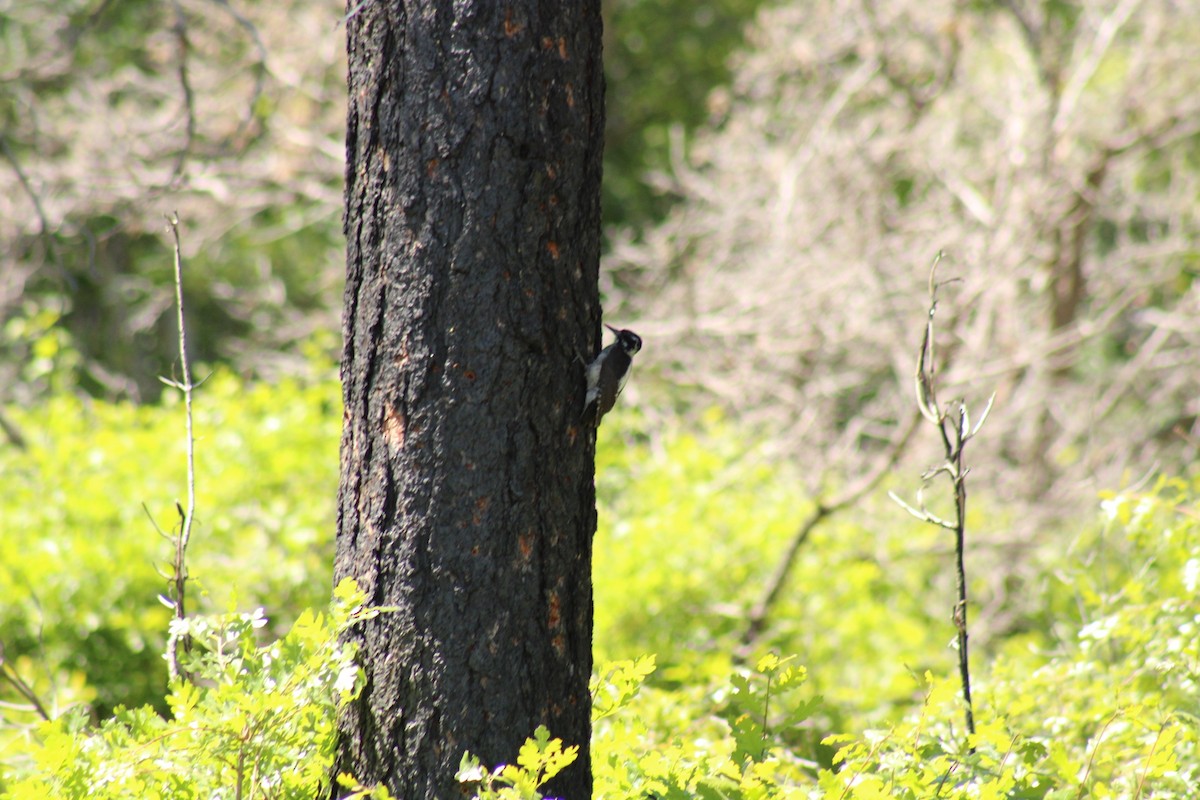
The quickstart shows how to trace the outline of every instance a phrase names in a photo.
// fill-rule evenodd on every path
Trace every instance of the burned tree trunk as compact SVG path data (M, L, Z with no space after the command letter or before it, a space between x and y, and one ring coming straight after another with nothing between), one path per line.
M355 632L368 683L343 717L338 768L366 784L381 782L405 800L458 796L454 773L466 749L490 764L514 761L521 743L539 724L580 749L580 759L560 776L552 791L573 800L590 796L591 540L595 527L593 437L577 425L585 386L577 354L589 355L599 340L598 268L603 99L599 2L435 2L428 0L348 2L349 92L345 229L348 241L342 373L345 405L335 577L356 577L374 604L399 607Z

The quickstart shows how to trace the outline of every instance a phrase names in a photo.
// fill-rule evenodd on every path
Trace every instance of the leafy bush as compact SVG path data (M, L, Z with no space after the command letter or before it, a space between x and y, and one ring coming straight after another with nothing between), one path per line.
M0 447L0 471L6 476L0 511L4 529L0 542L0 637L9 659L27 659L25 675L38 675L38 690L86 678L90 690L74 698L93 700L101 717L117 705L161 704L167 672L161 656L170 612L154 598L167 587L163 576L171 546L155 532L154 524L169 530L178 518L173 502L186 492L182 409L172 394L162 407L91 401L60 391L39 407L11 414L29 442L27 451ZM217 372L198 391L196 405L198 517L188 562L192 578L189 610L208 611L265 604L283 611L274 623L276 635L285 631L299 609L324 606L330 589L340 401L336 382L285 382L276 386L248 386L227 372Z
M596 654L599 662L654 652L663 668L654 677L659 686L725 681L734 666L747 611L756 601L812 502L801 493L802 481L791 470L748 448L738 427L714 413L701 431L644 422L626 411L620 425L602 429L597 468L600 526L595 545L596 597ZM810 684L829 701L823 711L831 731L859 723L863 714L885 720L921 699L912 678L926 670L949 672L957 658L946 645L952 638L953 574L949 560L938 552L941 533L886 504L869 516L864 511L830 519L815 530L795 564L759 650L797 654L810 668ZM837 664L836 671L817 670L818 664Z
M1071 596L1078 604L1078 618L1053 649L1029 648L1027 639L1017 639L977 673L974 693L977 734L966 736L961 725L962 703L952 669L911 681L917 705L878 728L861 723L876 716L862 707L855 729L822 733L821 745L837 749L825 765L797 747L793 729L819 724L826 701L801 691L804 674L773 656L760 660L755 671L739 671L730 681L663 689L620 690L628 701L617 721L598 721L593 743L598 797L706 797L963 798L1192 797L1200 779L1200 704L1195 689L1200 670L1199 612L1195 599L1200 582L1200 519L1194 503L1200 485L1165 479L1149 494L1109 494L1104 503L1104 525L1081 536L1073 551L1075 568L1058 564L1058 583L1048 600ZM811 674L837 678L841 662L812 662ZM777 679L796 696L771 700L771 682Z
M33 753L36 765L5 790L4 796L16 800L68 797L115 798L144 797L197 798L250 797L313 798L328 781L336 745L335 708L355 695L361 685L361 672L354 663L354 649L338 642L338 633L379 612L363 607L364 597L350 580L337 587L335 600L326 614L303 612L285 637L264 646L257 641L268 621L261 611L190 618L174 633L191 635L192 649L181 660L196 682L174 680L166 699L171 717L163 718L149 708L119 708L96 729L89 729L85 715L72 711L40 727Z
M593 684L596 795L604 798L1189 797L1200 780L1197 607L1200 584L1200 481L1163 480L1149 491L1106 494L1099 520L1056 549L1028 584L1044 611L1025 622L1033 628L973 650L976 735L964 734L948 610L952 594L936 529L911 523L895 509L834 519L810 538L757 655L738 652L744 615L805 511L789 473L745 448L739 429L715 415L699 430L682 430L622 408L620 424L601 428L597 486L601 525L596 541L596 649L601 669ZM10 601L0 611L6 670L28 677L59 718L36 725L8 708L0 733L5 797L230 796L253 786L268 796L310 796L327 777L334 714L356 675L335 633L364 613L346 588L326 614L286 612L324 604L331 553L337 402L333 381L250 388L225 373L206 383L198 405L200 524L191 556L202 610L233 609L185 624L197 643L188 665L200 684L167 683L162 657L169 614L154 600L165 584L155 572L167 549L137 505L142 497L164 528L184 480L179 411L93 403L56 395L45 408L17 416L32 443L28 452L0 451L0 462L12 488L0 501L6 528L0 547L0 589ZM486 765L465 756L459 775L482 798L534 798L558 769L570 769L572 750L541 729L509 765ZM348 796L385 798L388 790L342 777ZM235 609L269 600L285 611L275 618Z

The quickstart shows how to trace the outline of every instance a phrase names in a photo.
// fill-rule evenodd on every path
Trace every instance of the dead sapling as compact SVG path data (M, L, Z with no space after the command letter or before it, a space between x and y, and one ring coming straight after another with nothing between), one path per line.
M993 406L995 394L990 397L982 414L973 426L966 401L960 398L942 406L937 397L934 319L938 306L937 293L941 285L936 278L938 264L942 256L940 252L931 267L929 281L929 305L915 378L916 399L920 414L937 429L943 446L945 459L922 474L922 487L918 490L916 505L911 505L893 492L888 492L891 498L916 518L953 532L955 537L955 560L957 597L952 616L957 633L957 649L967 731L972 736L975 732L970 680L968 642L967 587L964 563L965 547L965 522L967 510L967 477L969 470L965 465L964 453L966 444L977 435ZM950 481L954 499L954 516L948 520L927 509L924 498L924 491L937 477L943 475Z

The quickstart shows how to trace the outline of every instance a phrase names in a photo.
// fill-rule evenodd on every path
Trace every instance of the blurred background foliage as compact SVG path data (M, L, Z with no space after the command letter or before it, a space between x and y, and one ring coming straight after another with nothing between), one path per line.
M730 57L744 42L744 29L766 0L720 0L698 3L685 0L606 0L604 53L607 87L603 207L606 228L626 228L635 232L662 220L676 197L667 178L684 137L722 114L721 89L731 78Z
M338 3L184 0L174 3L77 1L57 4L21 4L0 10L0 188L0 230L5 268L0 276L0 322L57 313L57 323L75 342L81 359L73 366L81 388L94 395L153 401L174 358L163 215L177 210L184 222L190 326L195 357L255 375L276 376L304 367L295 350L316 333L338 330L344 248L341 232L345 65ZM666 184L646 177L670 171L672 130L690 132L710 118L709 93L729 80L728 59L762 0L722 0L714 3L611 1L605 3L608 118L604 190L605 225L636 232L662 219L674 198ZM1 367L10 379L29 355L27 338L10 332L3 343L13 356ZM25 402L36 396L37 384L5 379L5 400ZM336 354L335 339L322 340Z
M787 743L814 763L832 764L823 734L885 725L925 707L924 671L952 671L949 542L885 500L887 487L909 496L935 457L928 435L904 439L930 260L945 249L939 345L945 397L998 398L974 451L968 564L974 656L989 667L980 701L1036 718L1030 697L1063 697L1060 724L1086 753L1099 696L1146 689L1173 719L1197 718L1185 685L1195 677L1195 462L1200 453L1200 219L1200 6L1163 0L754 1L610 0L604 4L608 92L603 289L609 319L639 331L648 345L598 451L597 661L656 653L659 666L641 707L646 740L667 743L678 729L716 738L739 718L726 679L764 649L798 653L824 705ZM268 605L274 634L329 596L340 401L335 379L343 262L341 223L345 70L339 4L278 0L75 1L0 5L0 546L1 656L59 708L81 702L100 718L120 704L163 706L166 541L183 488L181 408L158 379L177 373L166 213L183 219L190 342L206 382L198 395L199 520L190 562L202 612ZM760 639L745 647L743 623L804 517L871 468L894 447L901 455L876 492L813 530ZM0 753L31 738L26 716L5 709ZM846 757L865 771L890 754L885 744Z
M597 785L611 797L638 797L664 780L682 796L699 796L746 770L775 791L814 789L821 769L894 782L918 781L921 767L964 760L953 641L953 553L949 536L879 497L819 528L801 552L762 639L745 648L747 614L810 505L800 475L722 413L711 409L697 425L661 415L661 401L616 410L598 442L599 525L595 547L596 664L654 654L657 668L629 707L596 724ZM1200 652L1194 632L1200 557L1199 481L1161 479L1153 486L1105 494L1087 515L1022 555L1021 603L995 581L997 555L1012 553L995 534L1004 512L977 501L968 528L972 647L977 717L994 767L960 765L962 781L996 782L1015 769L1032 798L1106 784L1154 787L1154 797L1187 797L1200 770L1195 683ZM31 435L26 450L0 449L7 490L0 499L5 535L0 541L0 633L6 670L21 675L55 716L74 708L59 726L45 726L6 681L0 685L0 794L24 777L50 781L54 769L75 776L84 764L46 736L60 728L83 737L80 716L107 721L117 708L145 705L168 717L164 648L170 612L158 602L172 545L155 530L178 525L174 499L184 492L183 408L174 398L152 406L92 399L67 391L13 417ZM321 608L329 599L339 414L338 382L327 376L254 384L219 369L197 394L198 516L189 557L192 613L218 614L267 606L269 614L254 639L265 643L285 634L306 608ZM106 723L109 751L84 746L99 775L146 769L142 747ZM806 669L803 684L771 695L754 667L767 652L792 653ZM1169 762L1154 761L1154 732L1169 733ZM200 742L197 768L230 759ZM922 790L873 796L923 797L940 776L934 773ZM713 797L762 797L746 785ZM1019 745L1020 756L1001 769L1003 752ZM260 699L248 694L237 705L250 714ZM146 747L161 739L158 726L148 726Z
M990 424L996 445L980 453L1000 503L1018 510L1013 538L1026 541L1132 471L1183 469L1200 457L1200 288L1196 288L1200 139L1197 60L1200 7L1168 0L1028 2L822 0L814 2L611 0L604 4L608 102L603 289L608 315L648 337L639 383L658 382L676 411L694 416L715 405L773 443L780 458L803 465L809 495L863 470L902 435L930 261L945 250L943 339L945 393L999 398ZM72 381L90 396L154 402L175 359L163 215L177 210L182 218L194 358L268 380L305 371L312 347L336 358L343 256L341 233L345 65L337 4L291 1L74 2L18 5L0 10L0 232L5 266L0 275L0 404L30 404L48 387L35 374L47 355L31 349L47 325L72 343ZM904 448L901 465L918 472L934 455L918 446Z

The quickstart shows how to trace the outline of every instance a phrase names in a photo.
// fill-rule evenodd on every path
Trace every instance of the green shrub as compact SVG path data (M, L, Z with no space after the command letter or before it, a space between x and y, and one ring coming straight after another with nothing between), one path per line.
M597 471L600 526L596 539L596 653L593 758L598 798L944 797L953 798L1191 797L1200 780L1197 750L1200 558L1199 483L1164 479L1150 491L1106 494L1100 520L1028 565L1031 614L1020 633L972 650L977 734L965 736L949 616L953 587L941 534L886 506L831 520L808 540L756 656L746 663L736 655L744 618L806 510L790 471L747 450L737 426L714 415L698 431L654 423L625 408L618 424L602 427ZM301 796L326 780L334 714L354 675L335 633L359 614L348 595L325 616L294 609L324 605L332 555L338 401L333 381L251 387L220 373L205 384L197 404L199 519L190 559L197 615L186 624L198 643L189 667L203 678L199 688L167 683L162 655L170 615L155 599L166 583L157 573L169 550L138 505L167 528L184 483L180 409L87 403L57 394L43 409L18 415L32 445L28 452L0 451L10 490L0 501L6 533L0 540L0 624L6 668L28 677L59 718L39 725L7 708L0 741L7 797L232 796L229 786L260 786L268 796ZM483 765L466 756L459 774L483 798L534 798L554 771L570 767L571 750L542 729L508 765ZM356 797L386 797L386 787L364 787L344 775L344 790ZM275 619L236 610L265 604L283 610Z
M734 667L748 610L756 601L812 503L794 469L751 450L738 426L713 414L699 431L676 424L649 424L625 411L619 425L601 429L597 474L600 525L595 542L596 660L615 660L653 652L662 666L652 680L658 686L673 686L725 680ZM823 712L830 731L859 723L862 713L884 720L920 701L912 678L927 669L945 673L956 663L950 610L954 601L952 564L946 556L943 532L915 521L885 500L878 507L831 518L817 528L800 552L758 650L797 654L810 669L809 684L828 700Z
M1075 566L1056 564L1057 583L1047 599L1076 598L1078 618L1053 649L1030 648L1028 638L1015 639L975 672L976 735L965 736L960 691L955 671L927 672L910 686L919 701L908 714L895 715L879 727L863 723L877 717L869 707L859 710L858 727L824 735L822 745L836 749L828 766L806 758L787 726L804 728L820 717L826 703L812 694L778 702L779 722L770 721L767 678L785 665L777 658L760 661L757 672L699 686L621 692L629 698L617 723L598 722L593 743L598 797L715 797L950 798L1192 798L1200 781L1200 697L1195 690L1200 672L1200 604L1200 518L1195 509L1198 485L1164 479L1152 493L1108 495L1101 528L1081 535L1071 554ZM843 665L836 661L811 662L811 674L835 678ZM771 732L759 752L748 746L764 729ZM735 698L755 698L756 686L761 705Z
M87 724L86 715L73 711L40 726L32 753L34 763L3 792L11 800L62 798L205 798L238 797L313 798L328 783L336 745L335 724L337 706L354 696L361 686L362 672L354 663L354 649L338 642L338 633L379 612L363 607L364 597L349 580L337 588L336 599L325 614L303 612L283 638L262 646L258 640L268 622L262 611L195 617L177 625L176 634L190 634L193 647L180 660L196 681L175 680L166 696L168 719L147 708L118 708L95 729Z
M162 407L85 400L69 393L56 393L38 408L11 413L29 441L27 451L0 447L0 471L5 477L5 490L0 496L0 597L0 637L8 658L21 663L41 691L85 677L89 690L72 698L93 700L101 717L117 705L161 704L167 672L161 656L170 612L155 599L163 591L171 544L155 532L155 524L168 531L179 519L173 503L186 493L183 411L174 394ZM196 398L197 521L187 562L192 579L188 609L201 612L264 605L282 610L274 624L276 635L287 629L299 608L324 606L331 584L340 402L336 381L252 387L221 371L205 381Z

